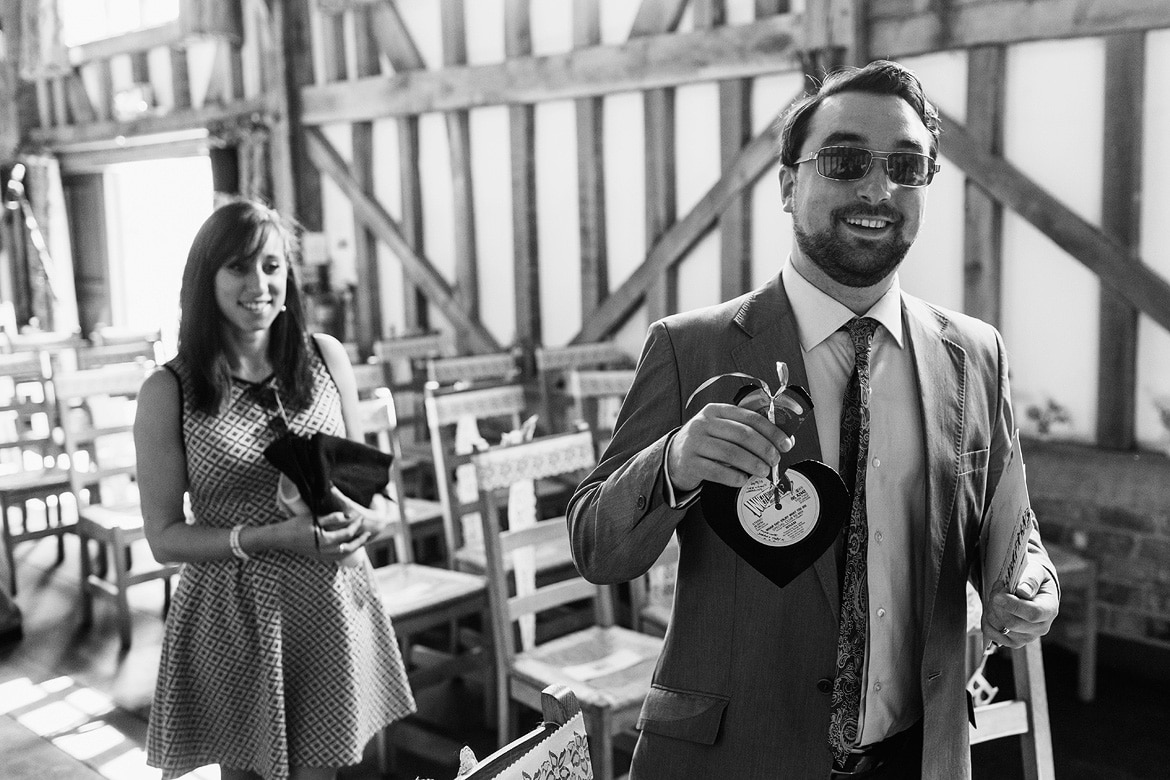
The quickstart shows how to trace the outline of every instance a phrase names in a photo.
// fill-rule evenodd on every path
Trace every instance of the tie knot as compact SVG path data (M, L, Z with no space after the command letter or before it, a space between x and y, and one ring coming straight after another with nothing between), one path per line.
M843 328L850 334L856 355L868 354L871 346L878 323L875 319L865 317L851 319Z

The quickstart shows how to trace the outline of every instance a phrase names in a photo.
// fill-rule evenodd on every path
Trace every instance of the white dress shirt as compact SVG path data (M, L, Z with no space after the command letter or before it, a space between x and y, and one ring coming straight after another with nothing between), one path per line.
M878 321L871 352L870 438L866 476L866 501L869 536L867 551L869 622L858 744L875 743L912 725L922 714L919 675L920 595L924 590L921 565L926 529L925 449L921 403L911 347L903 333L900 285L896 275L890 288L865 315ZM850 309L806 281L789 261L780 272L797 324L823 461L836 469L839 465L841 407L846 386L854 365L854 350L848 333L838 330L855 316Z

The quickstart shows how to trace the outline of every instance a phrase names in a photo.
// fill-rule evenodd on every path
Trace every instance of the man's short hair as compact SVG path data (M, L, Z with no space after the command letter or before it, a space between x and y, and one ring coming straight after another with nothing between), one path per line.
M793 103L777 121L779 156L782 165L791 166L797 160L807 135L809 123L822 102L830 96L850 91L901 97L913 108L931 135L930 156L937 156L941 126L937 110L926 97L919 78L909 69L892 61L876 60L861 68L844 68L829 74L815 91L807 92Z

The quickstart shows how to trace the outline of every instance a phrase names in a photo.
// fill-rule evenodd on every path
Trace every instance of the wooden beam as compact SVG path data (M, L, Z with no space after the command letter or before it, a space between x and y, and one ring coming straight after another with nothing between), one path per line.
M418 166L420 144L419 117L402 117L397 120L400 179L401 229L404 238L417 254L425 256L425 251L421 180ZM403 319L407 332L425 332L431 330L425 292L412 283L408 275L404 273L403 305L404 309Z
M675 114L674 91L672 87L645 90L643 97L643 111L645 198L645 239L648 249L675 223L677 203L675 153ZM630 39L660 36L675 31L686 8L686 2L673 2L669 0L643 0L631 29ZM655 321L677 309L677 268L670 266L663 269L644 292L648 320Z
M356 215L397 255L408 277L425 292L430 302L440 309L453 325L466 333L475 351L491 352L500 351L501 347L482 325L468 317L455 300L449 285L427 259L415 252L403 235L398 225L377 200L364 192L350 168L318 128L306 128L306 136L310 160L324 174L330 177L351 201Z
M471 161L469 113L465 110L447 112L445 116L452 181L454 246L455 256L455 296L470 319L479 320L479 280L476 241L473 181ZM444 67L456 67L465 65L467 60L464 0L440 0ZM462 334L457 334L457 346L464 352Z
M182 43L186 37L178 19L155 27L138 30L113 37L105 38L92 42L69 47L68 56L70 64L77 66L87 63L103 60L122 54L133 54Z
M579 223L581 267L580 273L582 321L587 320L608 293L607 243L604 159L604 105L601 97L577 98L576 111ZM580 48L599 44L601 39L599 1L595 0L574 0L574 46Z
M665 269L674 265L712 228L726 206L746 188L752 186L775 162L774 140L771 131L765 130L742 149L724 174L682 220L674 224L652 248L646 259L621 287L608 297L593 317L573 339L573 344L600 340L616 329L637 306L648 289Z
M1117 292L1122 298L1165 328L1170 330L1170 283L1134 256L1121 245L1082 218L1004 159L984 151L962 124L940 110L944 127L947 156L993 197L1013 210L1099 277L1102 283Z
M1143 115L1145 84L1145 37L1143 33L1122 33L1106 38L1105 80L1104 145L1102 200L1102 230L1128 252L1131 264L1140 245ZM1114 291L1103 288L1101 292L1098 364L1097 445L1128 450L1136 444L1135 424L1139 317L1137 310Z
M396 3L381 2L370 8L369 22L380 50L388 59L396 72L425 69L426 65L421 53L409 32L399 12Z
M41 147L56 151L77 145L112 144L120 137L126 139L133 137L154 135L205 128L214 123L248 119L257 114L265 114L271 109L266 96L236 102L228 106L210 105L197 110L188 108L174 111L164 115L148 115L126 122L103 120L85 125L72 125L67 127L30 129L27 136L29 141Z
M302 89L315 81L312 53L311 0L285 0L272 12L280 34L280 54L284 67L276 75L283 83L278 99L288 119L284 127L288 159L287 164L294 186L295 216L306 230L318 232L323 229L322 191L319 172L309 159L303 124Z
M371 355L374 342L381 339L383 334L380 300L377 237L364 221L355 216L354 232L355 240L354 253L357 284L354 301L355 307L356 334L345 334L356 342L361 356ZM353 170L359 186L371 198L375 197L373 122L354 122L351 129ZM370 9L355 10L355 67L358 78L380 74L379 52L369 20Z
M305 123L317 124L505 104L529 104L733 78L742 78L788 71L799 67L797 48L800 33L798 21L791 15L783 15L744 25L694 33L662 35L633 39L620 46L598 46L550 56L514 55L503 63L399 74L389 78L358 79L344 84L328 84L304 88Z
M511 168L514 258L515 342L525 355L530 355L535 346L542 344L542 325L540 309L540 281L535 163L535 114L533 105L509 105L509 140ZM527 0L505 0L505 52L510 61L520 61L532 53L530 12Z
M903 57L949 49L960 49L983 45L1004 45L1031 40L1097 36L1170 27L1170 4L1163 0L1002 0L998 2L964 3L949 2L939 4L946 12L941 15L932 9L906 14L904 0L876 0L871 4L869 29L871 54L875 57Z
M967 180L964 186L964 312L998 326L1000 322L1002 247L1002 206L973 181ZM973 139L988 153L999 156L1002 148L1006 54L1002 46L983 46L971 50L968 55L967 106L968 129Z

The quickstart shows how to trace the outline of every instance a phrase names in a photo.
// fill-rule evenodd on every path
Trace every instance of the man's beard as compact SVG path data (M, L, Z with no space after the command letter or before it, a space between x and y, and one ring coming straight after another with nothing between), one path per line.
M845 216L873 216L873 213L865 214L855 213L856 209L841 209L831 214L831 226L822 232L811 233L803 229L795 212L793 223L797 243L803 253L831 279L844 286L856 288L873 286L883 280L898 267L913 243L904 239L899 221L895 221L893 234L880 242L851 242L839 235L837 227ZM882 213L891 218L894 215Z

